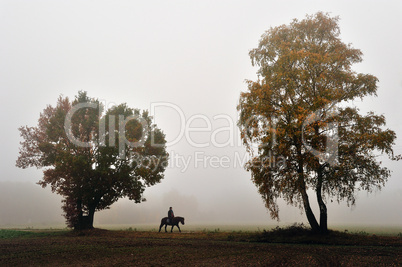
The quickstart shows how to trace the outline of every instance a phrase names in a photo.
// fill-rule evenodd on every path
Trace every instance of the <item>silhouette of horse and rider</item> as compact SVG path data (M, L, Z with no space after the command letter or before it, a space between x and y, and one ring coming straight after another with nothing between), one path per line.
M180 233L181 231L179 224L180 222L183 226L185 224L184 222L184 218L182 217L175 217L173 212L172 207L170 207L168 213L168 217L165 217L161 219L161 223L160 225L159 232L160 232L162 227L165 226L165 232L167 232L167 226L170 225L172 226L171 231L172 232L175 225L179 230Z

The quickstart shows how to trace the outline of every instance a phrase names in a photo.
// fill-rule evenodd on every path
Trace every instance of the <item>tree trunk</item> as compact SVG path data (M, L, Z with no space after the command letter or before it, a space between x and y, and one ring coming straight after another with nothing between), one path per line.
M303 165L304 165L303 158L300 145L296 145L297 150L299 159L298 162L298 183L299 190L302 196L303 204L309 224L314 232L319 232L320 228L318 223L311 208L306 190L306 186L304 178L304 174Z
M74 230L82 230L93 229L93 223L94 219L95 207L90 207L89 210L88 215L83 215L81 201L78 201L77 206L78 207L80 208L79 211L77 223L74 226Z
M82 206L82 202L81 198L78 198L77 203L77 207L78 217L74 225L74 230L80 230L85 229L84 225L85 217L87 217L83 215Z
M320 214L320 231L322 234L326 234L328 232L327 221L327 208L323 200L322 195L322 175L321 166L318 171L318 178L316 190L317 201L319 206Z
M307 218L311 227L314 232L318 232L320 231L320 227L311 208L309 203L309 199L307 194L304 181L303 180L303 185L304 185L301 190L302 197L303 201L303 203Z
M87 226L88 228L86 229L91 229L95 228L93 226L94 219L95 209L96 206L92 206L89 208L88 219Z

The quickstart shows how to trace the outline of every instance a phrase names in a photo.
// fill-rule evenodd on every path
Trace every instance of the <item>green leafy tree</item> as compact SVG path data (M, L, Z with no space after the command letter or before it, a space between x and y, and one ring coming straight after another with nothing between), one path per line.
M394 156L392 146L396 137L392 130L384 129L385 117L370 112L366 115L360 115L357 107L350 104L352 100L370 95L375 97L377 88L377 79L374 75L355 73L351 68L352 64L363 61L361 51L343 43L339 38L340 32L337 18L320 12L301 21L295 20L289 24L269 29L262 37L257 48L251 50L250 55L253 65L259 67L257 81L248 81L248 90L241 93L238 108L240 112L239 125L243 142L251 155L251 159L246 165L246 169L251 172L252 179L263 198L272 218L280 219L277 198L282 198L289 204L304 210L312 230L323 233L327 232L327 212L326 201L333 198L338 201L346 200L348 204L355 205L355 191L379 189L384 185L391 172L377 160L377 155L385 153L393 160L398 160L401 156ZM314 190L318 204L320 217L318 221L310 205L308 190Z
M56 107L48 106L40 115L38 126L34 127L27 126L19 128L22 138L20 153L16 165L22 168L33 167L42 168L44 176L39 184L44 187L50 184L51 190L63 196L63 208L68 226L77 229L84 229L93 228L94 215L96 211L107 209L120 198L126 197L138 203L145 200L142 195L146 187L160 182L167 166L168 154L166 150L166 141L163 132L152 123L152 119L145 110L141 115L139 110L130 108L125 104L113 107L104 112L102 104L98 100L89 98L85 92L80 92L72 103L67 97L59 97Z

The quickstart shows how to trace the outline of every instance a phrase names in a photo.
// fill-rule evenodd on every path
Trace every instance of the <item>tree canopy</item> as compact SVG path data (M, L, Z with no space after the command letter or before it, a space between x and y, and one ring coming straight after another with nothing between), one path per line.
M365 115L361 115L358 108L352 104L352 100L376 95L378 79L374 75L357 73L352 70L352 65L362 61L362 51L340 41L339 17L331 17L327 14L319 12L300 21L295 19L290 24L271 28L263 34L258 46L249 53L253 66L258 66L258 81L247 81L248 90L241 93L238 108L240 115L238 123L244 145L252 156L246 167L264 200L272 218L279 219L279 208L276 200L281 197L289 204L297 206L305 211L308 220L313 230L327 232L327 215L326 200L333 199L338 201L346 200L348 204L354 205L357 191L379 189L385 184L391 172L378 161L378 155L386 153L391 160L398 160L401 156L395 156L392 149L396 136L392 130L384 129L386 117L370 112ZM320 213L319 223L311 209L308 190L315 191Z
M163 178L168 159L165 136L162 131L153 124L148 112L130 108L125 103L105 110L101 101L88 97L86 92L80 92L72 103L68 97L59 97L56 107L49 106L42 111L36 127L23 127L19 128L22 138L20 154L17 160L17 166L22 168L35 167L43 169L43 179L38 183L44 187L50 184L51 190L63 196L63 208L68 226L76 228L92 228L95 211L106 209L120 198L125 197L138 203L144 200L143 193L146 187L160 182Z

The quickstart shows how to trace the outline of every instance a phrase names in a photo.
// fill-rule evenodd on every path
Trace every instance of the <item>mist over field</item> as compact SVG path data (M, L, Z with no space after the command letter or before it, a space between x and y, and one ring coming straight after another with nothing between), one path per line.
M258 195L233 197L230 203L219 199L207 200L201 203L196 196L179 192L173 189L159 196L156 190L145 195L149 200L140 204L136 204L126 199L122 199L112 205L110 210L96 212L94 226L102 228L114 228L121 229L141 227L147 229L158 229L161 218L167 216L168 205L172 204L177 215L186 217L186 225L180 227L184 230L204 229L209 227L233 230L240 229L269 229L277 225L284 226L296 223L302 223L308 225L304 214L294 207L282 205L280 222L271 219ZM59 229L65 227L65 220L62 215L61 204L62 197L50 192L49 188L43 189L39 186L28 182L0 182L0 208L1 212L0 227L11 228L54 228ZM340 229L365 229L370 226L373 231L381 231L391 227L396 234L402 230L399 220L400 214L396 213L390 215L378 202L385 203L392 203L395 199L402 201L401 194L396 193L385 197L370 195L359 199L361 203L355 207L351 208L333 203L328 205L330 217L329 227Z
M167 216L168 207L172 206L176 215L186 217L186 226L207 224L268 225L302 223L309 224L299 209L279 201L279 222L272 220L248 172L243 167L246 152L240 140L237 124L238 114L236 108L241 92L247 89L245 79L257 80L256 69L252 67L248 52L257 46L262 34L271 27L287 24L295 18L301 19L318 11L330 12L331 16L340 16L341 40L363 51L363 62L352 67L358 72L369 73L379 77L378 97L370 97L354 102L364 113L371 110L386 117L388 127L396 132L395 153L402 154L402 113L399 108L402 97L402 1L292 1L284 3L275 1L113 1L67 1L7 1L0 2L0 100L1 149L0 156L0 228L53 227L60 228L65 227L60 196L36 184L42 177L42 170L17 168L15 164L22 139L19 135L18 126L36 126L39 115L47 105L55 105L60 94L73 99L79 90L87 91L89 96L98 98L109 107L117 103L126 103L131 107L149 110L159 128L165 133L168 142L169 164L162 182L145 189L146 202L138 204L122 198L108 210L95 213L94 227L117 225L158 225L161 218ZM339 225L395 226L402 229L402 164L378 157L393 173L383 189L371 193L357 192L356 206L350 208L343 202L327 200L329 228ZM318 210L313 192L309 192L314 211Z

